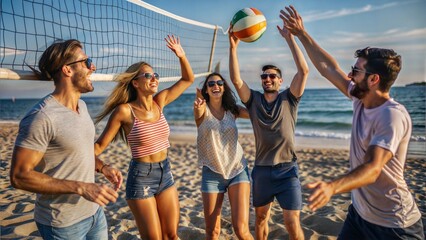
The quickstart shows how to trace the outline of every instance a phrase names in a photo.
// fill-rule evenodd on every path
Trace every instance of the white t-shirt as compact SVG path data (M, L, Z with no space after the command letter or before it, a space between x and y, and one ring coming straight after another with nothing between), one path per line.
M372 109L366 109L358 98L352 97L354 111L350 150L350 169L352 170L365 162L364 157L369 146L375 145L388 150L394 155L383 168L381 173L375 183L357 189L351 190L353 205L360 216L367 221L382 226L392 228L405 228L410 226L416 222L421 218L421 214L407 185L404 179L404 167L407 153L408 145L411 135L412 125L410 117L405 107L392 99L390 99L382 105ZM348 93L355 85L351 82Z
M226 179L230 179L236 176L244 170L247 165L247 162L243 155L243 151L241 146L238 141L238 130L235 121L235 116L230 111L226 111L222 120L216 119L210 111L207 105L203 121L198 128L197 144L199 165L209 167L211 170L220 174Z

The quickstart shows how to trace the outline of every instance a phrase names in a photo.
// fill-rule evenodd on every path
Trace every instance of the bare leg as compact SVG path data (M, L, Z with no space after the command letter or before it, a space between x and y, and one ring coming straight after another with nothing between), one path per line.
M157 204L158 213L161 224L162 235L163 239L178 239L178 234L177 234L180 215L180 208L179 204L178 193L176 187L172 186L159 194L156 198Z
M228 194L231 206L232 222L235 234L237 235L238 239L245 239L252 240L253 238L249 230L249 212L250 202L249 204L250 198L250 183L239 183L229 187L229 192Z
M140 235L142 239L162 239L160 220L157 211L157 204L155 198L151 197L152 198L133 200L126 200L134 216Z
M268 219L269 221L270 215L270 209L272 202L268 204L260 207L256 207L255 209L256 219L255 231L256 237L257 240L266 240L268 236L269 232Z
M206 228L206 239L211 240L215 239L219 239L221 228L221 210L224 197L224 193L202 193L203 200L204 212Z
M287 210L283 209L284 223L287 230L289 232L290 240L293 240L304 239L304 235L303 231L301 227L300 218L300 210Z

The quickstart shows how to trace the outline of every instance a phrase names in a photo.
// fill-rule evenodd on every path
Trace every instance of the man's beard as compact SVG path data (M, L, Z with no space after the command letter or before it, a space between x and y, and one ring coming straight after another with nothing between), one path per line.
M89 76L85 75L86 74L81 72L79 73L78 74L78 79L75 83L74 81L74 87L81 93L85 93L92 92L94 89L93 85L88 80Z
M359 84L355 83L355 85L352 89L350 93L353 96L359 99L361 99L368 93L370 89L368 87L367 80L367 76L364 77L364 78Z

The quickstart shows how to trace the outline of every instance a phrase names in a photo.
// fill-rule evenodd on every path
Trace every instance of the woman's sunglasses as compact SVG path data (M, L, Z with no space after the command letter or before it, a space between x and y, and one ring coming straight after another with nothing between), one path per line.
M158 73L142 73L138 75L133 79L136 79L140 77L143 77L147 79L152 79L153 77L158 80L159 80L160 77Z
M92 59L90 58L86 58L88 59L79 60L66 64L68 66L76 63L83 62L84 62L87 68L90 69L91 69L92 65Z
M273 73L267 74L265 73L260 75L261 79L265 80L269 76L270 79L273 80L278 77L278 75Z
M224 81L223 80L219 80L217 81L211 81L207 82L208 87L213 87L217 84L218 86L222 86L224 85Z

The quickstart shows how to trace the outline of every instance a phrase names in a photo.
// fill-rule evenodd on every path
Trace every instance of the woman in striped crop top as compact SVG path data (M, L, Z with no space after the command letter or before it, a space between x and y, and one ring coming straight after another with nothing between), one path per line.
M205 80L201 91L197 89L197 98L194 104L194 117L196 122L198 134L197 140L198 156L199 165L202 167L202 194L206 227L206 239L218 239L220 231L221 209L225 192L228 191L228 195L231 207L232 222L235 233L239 239L254 239L249 230L249 215L250 183L247 162L243 155L243 150L238 141L238 132L235 121L237 117L249 118L248 112L244 107L237 105L235 96L226 82L220 74L216 73L211 73Z
M116 77L117 85L107 100L104 109L96 118L97 124L108 115L111 114L105 129L95 144L95 154L100 155L112 140L121 139L128 143L131 149L132 157L129 167L126 185L126 200L133 214L142 239L178 239L177 232L180 211L178 195L170 168L170 163L167 157L167 150L170 145L168 139L170 131L169 126L163 114L163 108L176 99L194 82L194 75L192 69L178 38L174 36L167 36L166 41L167 47L172 50L179 59L182 78L170 87L158 92L159 76L147 62L139 62L132 65L123 73Z

